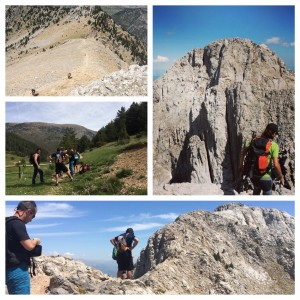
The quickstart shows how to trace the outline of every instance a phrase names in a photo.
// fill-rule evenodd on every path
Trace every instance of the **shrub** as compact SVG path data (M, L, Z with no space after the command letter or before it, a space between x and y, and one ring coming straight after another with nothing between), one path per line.
M123 178L131 176L133 173L134 172L130 169L122 169L121 171L117 172L116 177L119 178Z

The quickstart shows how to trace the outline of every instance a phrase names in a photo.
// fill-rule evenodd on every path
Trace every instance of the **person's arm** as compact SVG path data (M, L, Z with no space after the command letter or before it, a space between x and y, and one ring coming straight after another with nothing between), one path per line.
M139 242L138 238L136 236L133 241L133 244L131 248L130 246L130 250L132 250L136 247Z
M284 179L281 169L279 162L278 157L273 157L273 164L276 171L277 171L278 177L280 184L284 185Z
M116 246L116 243L115 238L112 238L110 241L110 243L114 246Z
M38 158L38 154L36 152L33 156L34 160L34 162L38 168L39 170L40 168L40 166L39 166L37 158Z
M29 251L33 250L36 246L40 244L40 239L38 238L34 238L33 240L29 239L20 241L21 245L27 250Z

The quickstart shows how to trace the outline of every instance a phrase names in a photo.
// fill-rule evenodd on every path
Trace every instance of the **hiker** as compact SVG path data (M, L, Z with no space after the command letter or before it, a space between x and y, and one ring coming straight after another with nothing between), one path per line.
M75 159L74 154L75 156L74 152L74 149L70 149L69 160L69 167L70 173L73 177L74 173L74 169Z
M30 238L27 232L25 224L31 222L37 213L37 207L35 201L20 201L13 216L9 217L6 217L6 283L9 294L28 295L30 294L30 277L28 272L28 268L30 265L30 255L28 251L32 251L41 242L39 238L30 239Z
M77 169L78 172L78 162L80 158L80 154L75 148L74 151L74 170L75 174Z
M35 89L32 89L31 92L32 92L32 96L37 96L40 94L38 93L37 93Z
M254 186L253 195L260 195L261 191L263 191L263 195L272 195L272 187L273 183L271 175L271 168L272 164L276 171L280 184L284 186L284 179L279 162L278 158L279 154L279 148L277 143L273 140L278 134L278 126L273 123L269 123L261 136L253 136L252 140L246 144L244 148L241 153L240 162L240 170L248 176L249 176Z
M30 159L34 169L32 179L32 185L35 185L36 181L36 177L38 173L39 175L41 184L42 183L44 183L43 172L40 166L41 148L37 148L35 153L33 153Z
M66 166L65 167L64 161L69 157L65 150L58 148L57 147L57 151L51 155L50 156L50 162L53 158L55 160L55 164L56 180L56 186L58 186L58 182L59 176L61 173L67 173L68 176L71 182L72 181L74 180L70 172Z
M132 270L134 269L132 251L137 245L139 241L137 237L134 234L134 232L132 228L128 228L125 233L122 234L110 240L111 244L115 246L118 252L117 255L117 260L118 268L117 277L123 279L131 279L132 277Z

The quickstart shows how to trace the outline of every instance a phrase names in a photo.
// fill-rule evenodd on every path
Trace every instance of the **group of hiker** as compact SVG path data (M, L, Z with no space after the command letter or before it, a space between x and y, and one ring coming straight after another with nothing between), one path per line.
M57 151L49 156L49 162L55 161L55 174L56 184L58 187L59 181L59 177L65 172L71 181L75 180L73 177L77 171L79 172L78 168L79 166L78 162L80 158L80 154L77 150L72 148L69 151L63 148L57 148ZM34 169L32 179L32 185L36 185L36 179L38 173L39 175L41 183L44 183L44 175L40 165L41 157L41 148L37 148L35 152L30 155L30 163L32 163ZM69 165L69 169L65 164L68 159Z
M9 294L30 295L30 276L28 271L34 263L31 258L35 256L41 256L41 240L37 238L30 239L26 228L26 224L32 221L35 217L37 213L37 206L35 201L20 201L15 209L14 215L6 218L6 285ZM117 277L123 279L132 279L132 271L134 268L132 251L137 245L139 241L132 228L127 228L126 232L119 235L111 239L110 241L114 246L116 250L116 259L118 267Z

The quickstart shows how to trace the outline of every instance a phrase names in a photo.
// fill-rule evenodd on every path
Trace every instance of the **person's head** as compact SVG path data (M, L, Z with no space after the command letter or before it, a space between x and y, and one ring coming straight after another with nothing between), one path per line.
M134 235L134 232L132 228L127 228L126 233L127 234L128 233L132 235Z
M59 148L57 148L57 152L60 152L62 150Z
M37 154L40 154L41 152L41 148L37 148L36 151Z
M25 223L28 223L32 221L32 220L35 216L37 212L37 207L35 201L20 201L18 204L17 208L15 210L15 215Z
M278 136L278 127L277 125L273 123L269 123L266 128L263 134L264 137L271 138L271 139L275 137L277 134Z

